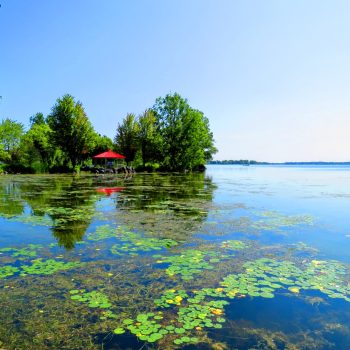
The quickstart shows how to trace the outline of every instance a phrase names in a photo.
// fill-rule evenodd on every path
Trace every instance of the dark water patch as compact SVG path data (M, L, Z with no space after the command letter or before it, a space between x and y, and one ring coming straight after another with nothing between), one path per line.
M246 324L248 328L262 330L268 330L271 334L276 333L284 334L285 342L285 347L289 342L302 345L305 334L314 339L315 339L315 349L347 349L350 339L350 307L348 303L344 301L325 300L320 293L309 293L309 298L313 298L316 302L310 304L305 302L304 298L277 295L274 299L268 300L261 298L246 298L232 301L226 310L227 317L234 322L241 324ZM284 347L275 345L277 349L283 349ZM314 348L304 344L304 348ZM232 340L232 346L238 345Z
M107 333L103 334L96 334L95 339L96 345L105 350L126 350L153 349L157 348L153 345L147 344L138 340L136 336L129 334L118 335Z

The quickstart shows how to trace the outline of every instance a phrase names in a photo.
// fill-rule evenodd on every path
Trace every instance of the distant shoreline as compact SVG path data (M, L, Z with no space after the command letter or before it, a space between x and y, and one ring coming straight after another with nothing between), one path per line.
M225 165L350 165L350 161L348 162L260 162L252 160L225 160L221 161L213 160L215 161L210 161L206 163L208 164Z

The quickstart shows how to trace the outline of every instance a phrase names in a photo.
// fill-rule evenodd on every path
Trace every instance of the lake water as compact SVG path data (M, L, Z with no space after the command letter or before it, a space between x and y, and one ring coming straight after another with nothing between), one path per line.
M350 167L225 166L210 165L205 174L137 174L131 177L83 175L7 175L0 178L0 348L8 350L80 349L129 350L151 349L222 350L226 349L349 350L350 337Z

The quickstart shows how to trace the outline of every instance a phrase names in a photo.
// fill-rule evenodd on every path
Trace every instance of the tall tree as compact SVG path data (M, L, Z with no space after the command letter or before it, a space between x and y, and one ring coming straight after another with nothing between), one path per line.
M10 160L10 156L9 153L4 150L4 148L3 144L0 143L0 161L7 162ZM0 169L0 174L1 172L1 167Z
M30 117L30 123L31 125L38 124L45 124L45 119L43 113L36 113L36 114Z
M113 142L108 136L102 135L96 133L95 135L95 139L94 144L95 142L95 147L93 148L92 153L91 155L95 155L106 151L113 148Z
M23 136L21 144L22 156L21 162L25 165L33 170L33 171L38 172L48 171L52 163L55 152L55 150L51 143L52 131L48 124L44 123L33 123L31 127L25 135Z
M127 164L128 164L134 160L137 152L139 149L139 141L138 137L140 128L139 124L134 114L128 113L121 123L117 127L117 131L115 139L115 143L117 148L119 152L125 156Z
M95 133L80 101L76 102L71 95L67 94L57 100L56 104L53 106L51 114L48 117L48 123L52 130L52 137L54 144L62 149L73 166L79 165L86 156L85 156L94 146L94 137Z
M162 142L161 136L158 131L157 120L155 115L151 109L147 109L138 119L139 123L139 133L138 135L139 143L143 165L149 162L160 160L160 150Z
M8 153L11 158L19 147L20 142L24 132L24 128L23 124L17 122L7 118L0 123L0 143L2 146L4 151Z
M167 94L164 98L158 98L153 108L163 140L163 164L170 170L182 170L186 169L191 170L206 163L216 151L214 144L213 135L210 130L208 120L201 111L191 108L187 101L178 94Z

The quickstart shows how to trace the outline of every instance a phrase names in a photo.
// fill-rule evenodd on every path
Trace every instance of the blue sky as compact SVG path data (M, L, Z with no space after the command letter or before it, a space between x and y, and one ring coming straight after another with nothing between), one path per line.
M8 117L28 125L29 117L37 112L49 113L57 98L68 92L81 101L97 132L114 138L117 125L129 111L138 114L152 106L157 97L176 91L188 99L192 106L203 111L208 118L219 150L216 159L250 159L272 161L350 161L350 1L294 0L287 1L235 0L130 0L126 1L54 0L2 0L0 11L0 119Z

